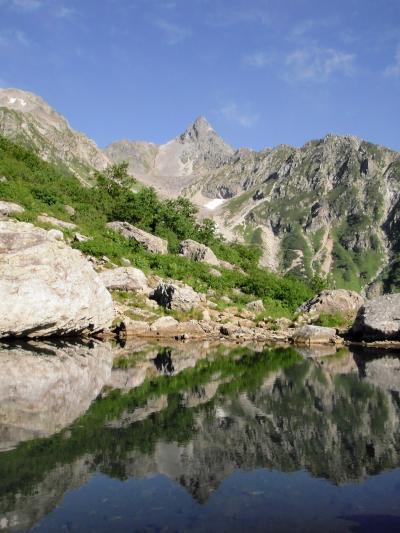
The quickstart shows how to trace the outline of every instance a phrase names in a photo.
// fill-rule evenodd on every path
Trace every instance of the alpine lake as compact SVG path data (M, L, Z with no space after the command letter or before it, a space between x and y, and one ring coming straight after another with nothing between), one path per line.
M203 343L139 343L116 346L98 341L80 345L65 341L54 344L34 342L0 346L0 531L189 532L235 531L373 532L400 531L400 355L394 351L324 348L315 350L265 346Z

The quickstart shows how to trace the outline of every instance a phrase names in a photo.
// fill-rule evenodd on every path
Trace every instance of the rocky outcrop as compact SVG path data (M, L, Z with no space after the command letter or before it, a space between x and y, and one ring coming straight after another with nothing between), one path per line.
M348 319L354 319L358 311L364 302L364 298L356 292L343 289L338 289L336 290L324 290L311 299L304 303L297 311L299 313L306 314L311 318L317 318L322 314L334 315L336 314Z
M323 327L310 325L306 325L299 328L293 333L292 337L292 341L297 345L330 344L342 343L343 342L336 334L336 329L332 328Z
M0 201L0 215L5 216L9 216L15 214L24 212L25 210L23 207L17 204L12 202Z
M143 246L147 250L152 253L167 254L168 252L168 243L165 239L155 236L128 223L128 222L115 221L107 224L107 227L119 233L128 239L134 240Z
M186 239L180 243L180 255L188 258L194 261L205 262L215 266L219 266L220 262L211 249L205 245L190 239Z
M194 291L192 287L183 284L179 285L171 283L167 283L161 282L150 295L149 297L165 308L180 311L188 311L199 305L201 301L205 301L205 297Z
M147 292L150 290L147 283L147 277L141 270L133 267L119 267L121 268L108 269L99 273L99 275L106 288L110 290L116 290L140 292Z
M223 141L204 117L199 117L189 126L185 132L163 145L158 145L141 141L129 141L125 140L115 142L105 149L106 155L114 162L118 163L128 160L130 172L142 182L153 187L162 192L163 196L178 196L184 188L212 169L219 168L228 162L234 153L234 149Z
M360 309L352 328L351 333L352 336L363 341L400 340L400 293L394 294L387 294L366 302Z
M86 330L93 332L110 327L114 314L111 296L90 264L77 250L73 250L62 241L52 239L45 230L36 227L31 224L12 221L0 221L0 337L39 337L53 335L68 335L79 334Z

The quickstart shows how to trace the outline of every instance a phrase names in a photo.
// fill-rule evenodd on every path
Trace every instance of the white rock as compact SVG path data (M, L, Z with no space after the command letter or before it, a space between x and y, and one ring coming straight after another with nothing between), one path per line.
M150 327L151 331L156 331L170 328L174 328L178 326L180 324L177 320L170 316L163 316L158 319L154 322L152 323Z
M64 240L64 235L62 231L61 230L53 229L52 229L47 231L49 238L50 238L54 240Z
M0 201L0 215L8 216L15 213L21 213L25 211L25 209L21 206L15 203L3 201Z
M0 221L0 337L12 336L23 337L37 337L56 335L78 334L85 330L98 331L111 325L114 314L111 296L89 262L82 255L79 251L71 249L66 243L51 239L46 231L31 224L12 221Z
M99 273L100 278L106 287L110 290L139 291L137 292L149 292L146 275L139 269L132 267L118 267L120 268L108 269Z

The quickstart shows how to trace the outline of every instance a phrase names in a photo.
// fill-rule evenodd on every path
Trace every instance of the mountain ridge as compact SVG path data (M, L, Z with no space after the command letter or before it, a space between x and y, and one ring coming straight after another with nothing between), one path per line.
M72 130L66 120L36 95L15 89L1 89L0 94L0 133L34 148L42 158L65 166L85 183L90 185L90 174L112 162L128 161L130 173L145 185L154 187L162 197L175 198L185 194L200 210L200 217L213 218L219 230L228 240L257 245L262 249L261 265L279 273L311 278L315 275L332 278L333 285L356 290L365 290L370 294L400 289L400 152L368 142L356 136L329 133L321 139L310 140L300 148L283 144L257 151L246 148L235 149L221 138L205 117L200 115L179 135L162 145L144 141L116 141L101 152L90 139Z

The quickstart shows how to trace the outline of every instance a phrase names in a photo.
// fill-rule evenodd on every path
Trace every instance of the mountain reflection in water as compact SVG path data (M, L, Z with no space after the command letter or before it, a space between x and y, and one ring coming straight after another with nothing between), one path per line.
M399 466L400 432L400 361L395 354L354 354L345 349L330 353L299 352L291 348L263 348L201 344L181 344L171 347L144 344L113 348L107 343L76 345L65 342L54 345L31 343L0 347L0 530L15 531L35 528L45 531L158 530L168 525L169 530L265 530L284 531L295 527L300 530L351 531L398 530L400 474L395 469Z

